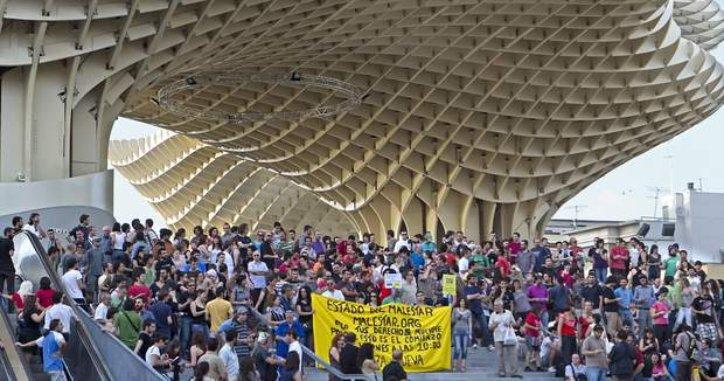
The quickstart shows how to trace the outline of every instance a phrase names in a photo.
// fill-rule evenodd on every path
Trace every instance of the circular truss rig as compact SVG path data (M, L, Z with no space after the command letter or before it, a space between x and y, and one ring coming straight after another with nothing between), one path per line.
M298 121L308 118L328 118L343 112L348 111L358 106L366 96L360 89L350 84L334 78L316 75L301 74L295 71L290 72L256 73L204 72L178 79L161 88L153 101L166 111L182 117L233 123L255 122L273 119L292 121ZM245 84L254 82L303 88L312 87L331 91L339 97L344 98L341 102L330 104L322 104L314 108L303 110L272 111L268 112L255 111L226 112L213 109L195 109L191 107L177 95L184 92L196 90L211 85L220 85L241 87Z

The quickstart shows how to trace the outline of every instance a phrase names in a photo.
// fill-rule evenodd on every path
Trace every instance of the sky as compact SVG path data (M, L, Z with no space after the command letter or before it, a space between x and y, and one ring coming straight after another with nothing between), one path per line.
M697 189L701 185L704 192L724 192L724 107L709 118L669 141L633 159L612 171L585 189L564 205L553 218L571 218L601 220L630 220L642 217L661 216L661 204L671 198L672 192L684 192L688 182L694 182ZM165 225L160 217L141 196L117 171L115 175L114 213L117 220L125 222L137 217L152 217L159 227ZM121 118L115 123L110 139L127 139L154 133L157 127ZM724 47L721 46L712 52L719 61L724 63ZM660 190L658 206L655 210L656 187Z

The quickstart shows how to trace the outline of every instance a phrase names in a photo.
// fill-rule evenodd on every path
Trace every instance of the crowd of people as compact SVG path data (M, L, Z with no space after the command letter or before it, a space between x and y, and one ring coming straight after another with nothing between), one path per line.
M463 232L446 232L437 240L428 232L413 234L389 231L382 244L373 233L335 238L306 225L300 233L276 223L272 229L251 232L248 226L196 227L189 234L184 230L155 229L152 219L96 228L86 214L68 234L42 228L39 214L33 213L26 223L18 216L0 241L0 286L7 279L7 299L18 311L20 342L28 354L54 339L52 349L62 350L70 323L59 289L54 291L45 277L37 290L25 282L14 292L11 236L24 229L44 239L50 262L59 270L65 292L149 365L176 380L191 372L196 380L303 380L303 364L311 362L302 347L314 349L311 295L317 293L336 299L374 305L393 303L452 307L453 371L466 372L468 350L488 350L498 355L500 377L522 378L523 372L550 371L567 380L604 380L608 374L619 380L680 380L720 378L723 306L720 281L709 279L700 262L689 262L686 251L673 244L661 254L655 244L648 248L635 237L609 247L599 238L591 248L579 247L575 239L552 243L537 237L532 244L516 233L507 239L492 235L487 242L477 243L468 240ZM407 379L400 351L393 352L393 361L383 367L375 361L373 344L357 344L354 333L336 334L331 348L317 348L315 352L328 351L331 365L344 374L381 374L384 381ZM444 295L441 288L444 274L457 275L457 295ZM399 273L404 281L396 289L385 286L384 278L387 273Z

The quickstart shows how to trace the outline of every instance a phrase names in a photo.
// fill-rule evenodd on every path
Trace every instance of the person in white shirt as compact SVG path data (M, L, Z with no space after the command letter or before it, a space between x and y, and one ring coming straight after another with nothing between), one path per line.
M225 366L228 377L228 380L235 380L238 378L239 370L239 364L238 357L233 348L236 342L237 336L237 331L230 329L225 332L225 343L219 352L218 356L221 359Z
M288 353L295 352L299 355L299 370L301 373L303 360L303 353L301 345L298 339L297 333L292 329L286 333L285 341L289 344Z
M110 295L104 292L101 296L100 303L96 306L94 316L94 320L102 322L106 322L110 303Z
M489 327L493 332L495 348L498 353L499 362L498 373L499 377L504 377L523 378L519 373L517 355L517 339L512 327L516 324L514 318L511 312L503 308L503 302L501 298L494 301L494 311L489 320Z
M691 268L690 268L688 272L688 274L687 278L689 282L690 286L696 293L697 294L699 294L701 290L701 277L697 274L695 269Z
M153 224L154 224L153 220L149 218L150 219L146 219L146 223L144 231L144 234L148 243L153 244L155 240L158 240L158 235L154 229L153 228Z
M409 250L407 251L411 250L411 245L406 231L402 231L400 234L400 237L395 243L393 251L397 253L403 248L401 247L405 247Z
M300 252L300 256L302 257L306 257L312 260L315 260L317 255L316 252L313 247L312 237L305 237L304 240L304 245L301 249Z
M234 268L235 269L234 261L232 253L229 251L223 251L218 254L217 259L217 268L219 268L221 263L225 264L227 268L229 277L235 274Z
M62 356L67 344L67 339L59 332L64 329L62 322L56 319L50 322L50 328L46 334L35 340L24 343L16 343L17 347L25 348L33 346L37 346L43 349L43 371L50 376L50 379L54 381L67 381L63 368Z
M462 257L458 260L458 266L459 274L462 279L467 279L467 277L469 269L469 264L470 250L467 246L463 249L462 253Z
M62 334L69 334L70 330L71 318L73 315L72 309L68 306L62 303L63 293L59 291L53 295L53 305L49 307L45 315L44 322L44 329L49 331L51 320L58 319L62 324Z
M34 234L39 238L42 239L47 237L47 233L40 226L40 215L37 213L31 213L31 214L28 220L28 223L24 225L22 229L30 232Z
M339 290L335 289L334 283L323 279L319 281L319 289L324 291L322 292L322 296L329 298L338 300L343 301L345 300L343 293Z
M75 300L79 305L85 305L85 300L83 294L83 288L85 287L82 274L77 268L78 266L78 262L76 258L72 257L67 260L68 269L61 278L66 292L67 292L68 296Z
M399 290L401 295L401 300L403 304L412 305L416 304L417 298L417 291L418 289L417 282L414 276L414 272L410 269L405 275L404 279Z
M575 353L572 355L572 359L571 363L565 366L564 377L565 375L565 381L576 381L580 379L586 379L586 365L583 364L580 358L579 354Z
M165 346L166 342L166 338L162 334L156 333L154 336L154 344L148 348L145 354L145 362L150 366L162 373L164 368L166 368L171 364L172 360L168 358L166 354L161 355L161 349Z
M249 274L249 278L253 286L252 293L256 292L256 296L258 296L262 289L266 288L267 282L266 277L269 272L269 268L267 266L265 262L261 261L261 256L259 251L254 251L252 254L252 261L248 263L247 268ZM252 300L256 300L253 294L252 296Z

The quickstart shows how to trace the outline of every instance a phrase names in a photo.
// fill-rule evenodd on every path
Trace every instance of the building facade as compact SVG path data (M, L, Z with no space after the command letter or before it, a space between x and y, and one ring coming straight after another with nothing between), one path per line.
M153 124L184 136L189 147L208 159L198 169L212 173L190 174L186 163L176 171L206 182L174 196L182 177L170 174L176 183L154 183L165 188L144 194L170 222L181 225L208 225L220 220L233 223L257 215L244 206L264 194L262 183L282 194L275 201L263 200L292 221L310 219L307 205L320 205L330 218L319 223L383 237L386 229L418 231L463 230L476 239L489 233L537 235L566 200L617 166L697 124L721 106L722 66L708 52L723 38L720 11L715 2L703 0L540 1L525 3L502 0L427 2L412 0L300 0L291 2L226 0L170 1L138 0L1 0L0 49L0 179L22 189L26 182L69 179L106 170L110 130L119 115ZM153 173L158 177L189 155L183 148L153 158ZM154 150L121 149L134 158L113 157L116 163L142 160ZM141 188L149 180L128 167L120 170ZM88 191L112 192L108 184L88 185ZM311 203L298 204L290 194L297 192ZM217 197L207 189L225 190ZM4 209L3 215L22 211ZM274 73L292 75L287 80Z

